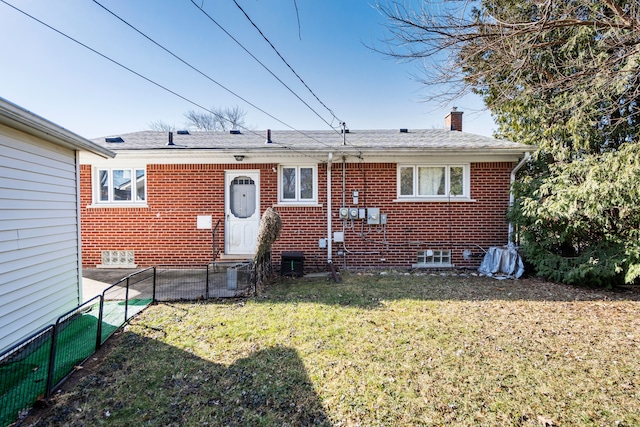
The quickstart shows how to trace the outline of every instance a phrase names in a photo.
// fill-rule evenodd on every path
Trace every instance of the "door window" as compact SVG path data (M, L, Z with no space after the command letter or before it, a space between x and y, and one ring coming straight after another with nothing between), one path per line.
M232 214L237 218L250 218L255 213L256 207L256 186L254 180L246 176L238 176L230 183L230 209Z

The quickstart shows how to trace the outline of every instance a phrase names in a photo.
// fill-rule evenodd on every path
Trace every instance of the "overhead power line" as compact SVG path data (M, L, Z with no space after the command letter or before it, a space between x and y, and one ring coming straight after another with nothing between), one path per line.
M223 85L202 71L192 65L156 41L116 14L96 0L93 0L94 3L129 27L148 40L184 64L224 90L266 115L282 124L294 130L294 128L269 113L263 109L257 106L241 96ZM219 116L223 119L228 121L229 120L221 116ZM218 116L215 112L214 115Z
M192 100L141 74L119 62L83 43L71 36L39 19L25 11L4 0L0 0L0 2L8 6L51 30L68 39L89 50L97 55L122 68L144 80L201 109L215 115L216 113ZM322 162L326 162L326 160L312 156L300 150L288 146L284 144L273 141L275 143L285 148ZM241 128L258 137L263 138L262 135L248 128L240 126Z
M313 91L284 58L277 49L237 2L236 0L233 0L236 5L254 27L296 77L298 78L307 89L316 99L331 115L334 119L338 121L342 129L344 145L347 144L357 149L356 147L347 140L345 133L345 122L338 119L332 110L323 102L319 98ZM194 5L213 22L246 52L282 84L332 129L339 135L342 133L334 127L323 118L279 78L258 59L244 46L225 29L200 6L199 6L192 0L191 1ZM362 153L360 150L355 157L362 158ZM294 1L296 9L296 14L298 14L297 2ZM299 24L299 16L298 18L298 26Z
M96 0L91 0L104 10L136 32L184 64L224 90L261 112L280 123L289 128L312 140L313 140L329 148L333 148L330 145L309 135L302 131L297 129L274 116L223 85L204 72L194 66L164 46L153 39L121 17ZM229 121L228 119L208 109L205 110L224 120Z
M191 0L192 4L197 8L210 20L229 37L237 44L270 74L310 110L326 124L334 130L333 126L312 107L294 91L261 61L252 53L220 24L200 6L193 0Z
M244 9L240 6L236 0L233 0L238 9L242 12L247 19L264 39L283 62L290 70L300 81L315 98L331 115L334 119L340 123L341 121L334 113L314 92L285 59L278 50L264 34L258 26L254 22L249 16ZM296 13L297 11L297 4L296 6Z

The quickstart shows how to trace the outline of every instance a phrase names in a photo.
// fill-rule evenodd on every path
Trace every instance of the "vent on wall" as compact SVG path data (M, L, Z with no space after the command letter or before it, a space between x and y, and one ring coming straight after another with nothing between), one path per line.
M99 268L136 268L137 266L134 261L134 250L103 250L101 253L102 264L97 266Z

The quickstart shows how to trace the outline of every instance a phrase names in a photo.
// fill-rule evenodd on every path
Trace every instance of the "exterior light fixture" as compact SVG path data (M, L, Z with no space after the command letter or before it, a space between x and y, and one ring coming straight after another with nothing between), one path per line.
M244 161L242 160L246 157L243 155L234 155L235 160L239 162Z

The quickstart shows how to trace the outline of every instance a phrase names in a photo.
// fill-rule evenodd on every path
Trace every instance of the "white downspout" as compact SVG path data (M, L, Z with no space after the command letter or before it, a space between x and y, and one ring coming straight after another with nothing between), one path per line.
M328 155L327 168L327 263L332 265L332 237L331 233L332 227L332 204L331 181L331 170L333 154L331 151Z
M513 207L514 203L514 198L513 185L515 181L517 173L531 157L529 152L526 152L524 156L511 172L510 179L510 193L509 208ZM508 231L508 245L513 246L512 237L514 229L513 222L510 221Z

